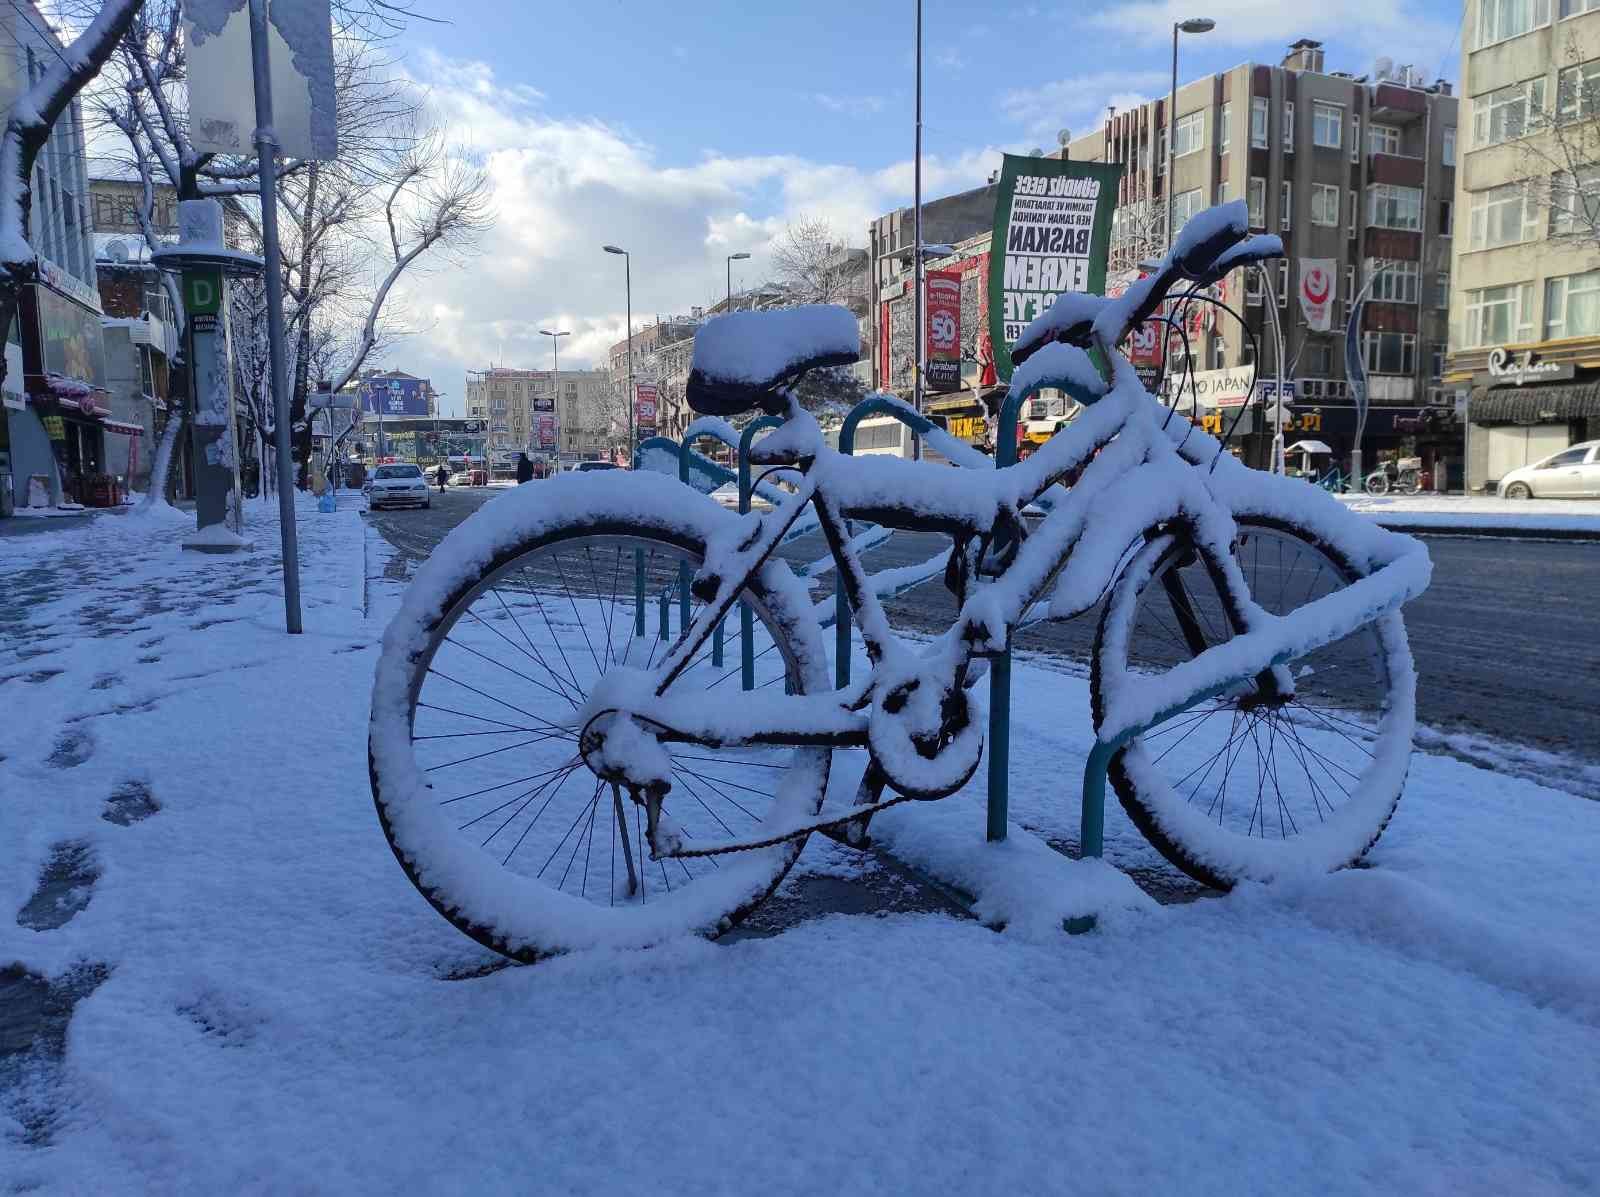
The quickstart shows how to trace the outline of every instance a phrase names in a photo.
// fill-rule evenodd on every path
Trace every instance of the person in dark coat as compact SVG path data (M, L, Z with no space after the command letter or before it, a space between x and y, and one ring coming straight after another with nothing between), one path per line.
M440 462L435 472L435 478L442 496L445 492L449 476L448 467L444 462Z
M523 453L519 452L516 465L516 479L518 484L526 483L532 479L534 470L532 461Z

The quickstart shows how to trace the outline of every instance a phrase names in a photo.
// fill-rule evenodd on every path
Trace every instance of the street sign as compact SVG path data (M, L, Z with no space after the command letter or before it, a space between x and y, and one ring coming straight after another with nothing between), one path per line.
M190 139L198 152L254 156L255 107L248 5L238 0L186 0L183 7L188 87ZM328 161L337 158L336 107L330 0L272 0L268 16L273 35L268 49L273 103L272 124L283 157Z

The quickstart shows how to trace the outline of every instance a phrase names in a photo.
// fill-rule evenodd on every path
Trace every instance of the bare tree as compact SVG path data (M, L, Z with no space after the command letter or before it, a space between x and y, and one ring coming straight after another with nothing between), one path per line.
M44 60L44 72L21 91L10 107L0 149L0 329L10 329L23 290L37 275L37 256L31 244L32 178L35 161L48 140L55 123L84 88L97 77L135 17L143 0L105 0L76 38L61 52ZM5 363L0 359L0 381L5 377Z
M787 292L791 303L800 304L822 303L847 304L862 297L864 277L858 260L853 260L846 250L844 240L823 220L813 217L802 217L788 225L770 249L774 281Z
M1119 207L1114 214L1108 252L1108 277L1138 271L1141 262L1160 258L1166 253L1166 206L1161 200L1144 197Z
M1563 56L1567 66L1559 72L1554 107L1539 109L1528 107L1519 141L1525 199L1546 216L1550 240L1590 251L1600 247L1600 71L1584 64L1584 53L1575 36L1569 33Z

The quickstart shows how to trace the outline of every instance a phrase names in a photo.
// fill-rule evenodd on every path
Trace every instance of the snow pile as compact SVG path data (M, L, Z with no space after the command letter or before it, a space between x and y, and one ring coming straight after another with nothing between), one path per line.
M1422 530L1431 528L1476 529L1536 533L1541 531L1590 532L1600 537L1600 500L1510 500L1497 498L1429 495L1405 496L1341 495L1337 498L1352 510L1380 524Z
M852 364L859 356L859 333L856 318L843 306L818 304L773 311L732 313L709 320L696 331L692 370L712 382L768 384L789 377L801 369L819 366Z

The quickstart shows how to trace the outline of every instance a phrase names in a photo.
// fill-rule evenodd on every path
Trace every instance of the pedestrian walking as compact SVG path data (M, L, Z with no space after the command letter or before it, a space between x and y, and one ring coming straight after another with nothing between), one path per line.
M519 485L530 481L533 476L533 463L524 453L519 452L516 464L516 480Z
M447 483L449 475L447 465L441 461L436 468L435 475L436 480L441 496L445 493Z

